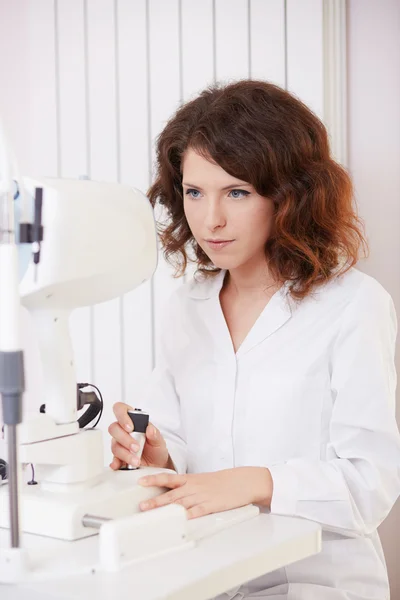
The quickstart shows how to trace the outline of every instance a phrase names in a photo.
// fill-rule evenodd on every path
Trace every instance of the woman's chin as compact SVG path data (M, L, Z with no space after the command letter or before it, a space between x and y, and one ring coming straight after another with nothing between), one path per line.
M231 258L225 257L219 256L221 257L210 257L210 259L215 267L220 269L223 270L231 270L237 268L239 265L237 259L236 261Z

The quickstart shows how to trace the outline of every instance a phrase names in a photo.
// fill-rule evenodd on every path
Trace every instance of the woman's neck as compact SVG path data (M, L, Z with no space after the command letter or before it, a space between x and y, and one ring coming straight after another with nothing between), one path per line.
M249 297L266 295L271 296L271 291L275 291L280 287L280 283L275 280L270 271L266 262L254 266L244 265L235 269L228 270L224 283L224 287L236 296L244 298Z

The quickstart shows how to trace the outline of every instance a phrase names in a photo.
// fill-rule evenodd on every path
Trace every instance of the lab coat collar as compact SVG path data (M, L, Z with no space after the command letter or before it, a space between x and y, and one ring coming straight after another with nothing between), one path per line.
M290 282L286 282L271 298L237 351L235 356L238 358L262 342L277 331L291 318L293 306L290 296ZM202 280L200 284L193 283L189 293L190 298L208 300L204 307L211 318L206 318L205 322L213 328L214 338L219 346L222 355L227 352L234 353L231 337L221 306L219 296L227 270L222 270L212 278Z
M189 292L189 297L196 299L208 299L212 297L217 297L221 291L224 279L227 271L225 270L220 270L216 275L210 276L206 278L202 275L198 275L196 280L192 282Z
M255 347L274 334L289 321L292 316L292 309L293 307L289 292L290 288L289 282L286 282L271 298L244 340L238 349L236 353L237 358L251 350Z

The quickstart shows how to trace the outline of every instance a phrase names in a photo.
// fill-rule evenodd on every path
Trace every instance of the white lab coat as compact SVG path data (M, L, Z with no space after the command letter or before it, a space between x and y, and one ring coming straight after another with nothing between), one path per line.
M225 272L210 281L186 284L173 294L166 312L157 363L142 403L167 440L170 454L179 472L207 472L242 466L264 466L270 469L274 485L271 513L306 518L320 523L323 528L323 547L321 553L249 582L234 595L235 590L220 598L269 598L293 600L382 600L390 597L383 551L376 529L390 511L400 492L400 440L395 418L395 376L394 357L396 322L392 299L377 281L353 268L300 303L292 302L286 284L272 298L235 354L218 298Z

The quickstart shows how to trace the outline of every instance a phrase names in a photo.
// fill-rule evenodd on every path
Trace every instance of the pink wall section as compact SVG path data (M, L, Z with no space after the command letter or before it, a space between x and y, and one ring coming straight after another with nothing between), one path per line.
M360 265L362 269L377 279L392 294L400 322L400 0L348 0L348 115L349 137L349 165L355 186L360 212L365 221L371 251L369 259ZM391 584L391 600L400 600L400 573L399 569L400 535L400 500L380 529L380 533L388 566ZM397 344L397 367L400 374L400 335ZM400 391L398 388L397 401L397 415L400 424Z

